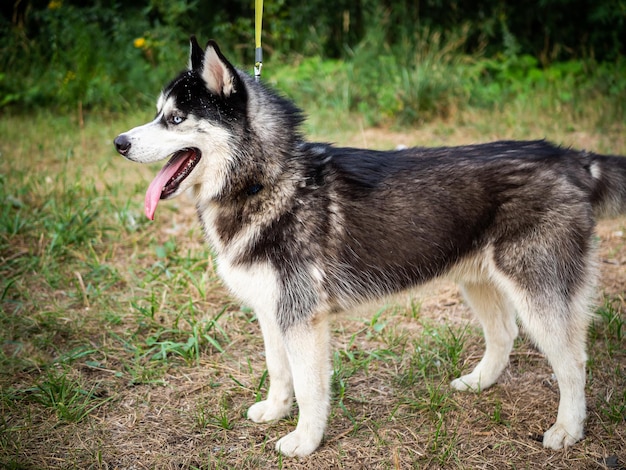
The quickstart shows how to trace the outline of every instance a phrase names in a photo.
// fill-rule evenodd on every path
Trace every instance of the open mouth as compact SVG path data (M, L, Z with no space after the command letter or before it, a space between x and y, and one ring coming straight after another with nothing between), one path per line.
M145 214L150 220L154 220L154 215L157 206L160 199L165 199L172 195L179 187L182 181L189 176L201 158L201 153L199 149L195 148L185 148L173 154L171 158L161 170L150 184L146 193L145 200Z

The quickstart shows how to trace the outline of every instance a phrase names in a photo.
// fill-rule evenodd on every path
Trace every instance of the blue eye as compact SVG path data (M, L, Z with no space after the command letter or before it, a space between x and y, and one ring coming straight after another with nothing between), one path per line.
M171 122L176 125L177 125L183 122L184 121L184 117L178 115L174 115L173 117L172 115Z

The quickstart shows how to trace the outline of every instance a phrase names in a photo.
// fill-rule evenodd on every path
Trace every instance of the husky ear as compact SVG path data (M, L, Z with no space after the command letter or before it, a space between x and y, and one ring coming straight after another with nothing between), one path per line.
M211 40L207 45L202 63L201 75L206 83L209 90L215 94L227 97L238 91L240 84L239 77L235 69L222 54L217 44Z
M189 66L189 70L201 70L203 61L204 52L198 43L195 36L190 36L190 47Z

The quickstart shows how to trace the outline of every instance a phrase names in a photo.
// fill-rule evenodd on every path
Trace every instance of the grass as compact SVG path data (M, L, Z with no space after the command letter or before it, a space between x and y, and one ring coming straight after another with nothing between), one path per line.
M254 314L231 299L220 284L195 215L183 197L163 205L154 224L141 214L143 192L157 167L137 167L115 155L110 141L117 133L149 118L150 108L145 113L120 116L32 114L0 116L0 360L0 466L4 468L257 468L261 466L284 468L445 468L512 467L595 468L616 461L623 466L626 459L624 426L626 370L623 258L626 254L622 235L624 220L601 226L604 301L598 302L598 319L590 333L588 438L574 448L561 452L546 452L536 439L553 421L558 395L544 359L524 340L519 340L510 365L498 385L477 395L452 392L447 383L476 364L482 351L481 334L454 290L444 283L408 299L351 312L334 321L333 398L330 423L323 447L308 460L283 459L273 451L276 439L294 428L295 417L261 426L244 419L248 406L265 395L268 386L261 339ZM313 118L307 130L313 137L348 144L387 148L400 144L448 144L483 141L495 138L542 138L599 151L626 154L625 121L603 127L595 101L584 114L566 110L558 117L528 112L533 103L512 102L510 110L466 109L412 129L373 129L353 114L340 132L335 123Z

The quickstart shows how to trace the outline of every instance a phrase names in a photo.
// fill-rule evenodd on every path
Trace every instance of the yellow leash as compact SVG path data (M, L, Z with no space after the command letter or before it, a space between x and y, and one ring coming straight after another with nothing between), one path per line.
M263 4L263 0L255 0L255 63L254 72L255 80L260 80L262 65L262 55L261 38L262 26Z

